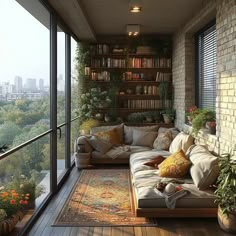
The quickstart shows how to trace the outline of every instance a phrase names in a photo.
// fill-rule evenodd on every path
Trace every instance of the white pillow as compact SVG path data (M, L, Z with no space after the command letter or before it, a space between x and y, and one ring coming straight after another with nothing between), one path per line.
M206 189L215 182L217 178L219 173L218 158L210 153L205 146L198 145L194 145L188 153L190 161L192 162L192 165L190 169L190 173L194 183L200 190L202 190Z
M185 154L188 149L193 143L194 142L194 138L190 135L183 133L185 132L180 132L173 140L171 144L170 145L169 152L174 153L182 149L185 152Z
M156 138L158 134L158 132L150 131L146 132L148 131L139 130L134 129L133 132L133 141L132 145L137 146L144 146L153 147L153 143Z

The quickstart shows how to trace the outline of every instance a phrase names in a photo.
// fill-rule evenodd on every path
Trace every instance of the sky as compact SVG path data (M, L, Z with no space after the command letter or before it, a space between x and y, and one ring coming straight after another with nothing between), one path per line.
M0 83L5 82L9 82L13 83L15 76L21 76L24 82L28 78L36 78L37 80L41 78L45 80L45 84L48 84L49 80L49 56L50 58L49 49L49 30L20 5L14 0L0 0ZM65 36L63 32L58 32L58 75L62 73L63 77L65 68L64 61L65 54L64 50ZM75 41L72 39L72 51L75 51L76 45Z

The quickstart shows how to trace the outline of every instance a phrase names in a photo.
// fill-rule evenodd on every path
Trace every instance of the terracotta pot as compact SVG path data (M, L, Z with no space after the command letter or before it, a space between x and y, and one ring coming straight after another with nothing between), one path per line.
M236 233L236 213L230 213L227 215L228 214L223 214L222 210L219 205L218 208L218 222L221 228L222 229L227 232L232 233Z
M20 211L10 217L6 219L1 222L0 223L0 236L6 236L8 235L14 230L15 226L18 222L19 221L23 218L24 214L24 213Z

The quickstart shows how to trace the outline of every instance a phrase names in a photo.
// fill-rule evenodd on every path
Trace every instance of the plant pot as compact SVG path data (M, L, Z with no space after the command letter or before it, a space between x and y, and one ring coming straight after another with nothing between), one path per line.
M15 226L18 222L19 221L23 218L24 214L22 211L20 211L10 217L6 219L1 222L0 223L0 236L6 236L8 235L14 230Z
M236 233L236 213L230 213L227 215L228 214L223 214L222 210L219 205L218 208L218 222L222 230L223 230L230 233Z
M172 120L168 115L164 114L163 115L164 123L169 124L173 121Z

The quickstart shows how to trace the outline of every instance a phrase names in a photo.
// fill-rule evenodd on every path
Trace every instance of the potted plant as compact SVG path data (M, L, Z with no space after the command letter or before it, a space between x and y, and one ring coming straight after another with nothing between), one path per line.
M219 161L220 173L217 180L217 190L215 191L216 199L216 203L218 203L218 220L220 227L224 230L228 232L236 233L236 161L235 157L233 160L233 155L228 153L224 154L219 157Z
M169 124L173 122L175 118L175 110L171 109L166 109L168 110L164 110L162 113L163 119L164 119L164 123Z
M206 123L206 127L208 128L210 134L214 134L212 135L216 134L216 121L210 121Z
M201 128L205 127L207 121L213 121L215 118L215 112L207 109L201 109L199 108L198 107L196 117L195 115L192 121L193 133L196 137Z
M192 125L192 121L196 116L197 115L199 114L199 110L198 110L197 106L192 106L192 108L191 106L187 112L186 111L186 116L188 124Z

